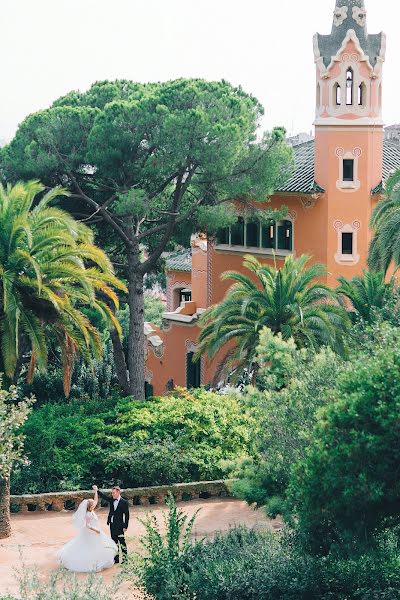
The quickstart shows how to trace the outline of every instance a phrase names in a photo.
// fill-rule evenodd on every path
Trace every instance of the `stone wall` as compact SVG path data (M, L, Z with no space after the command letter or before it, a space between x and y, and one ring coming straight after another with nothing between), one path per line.
M187 483L141 488L124 489L121 495L128 500L130 504L134 506L141 505L164 504L167 496L172 493L176 501L186 501L192 499L206 499L212 497L225 497L230 495L229 488L229 481L216 481ZM82 491L75 491L48 493L31 495L11 496L10 503L12 512L23 512L75 510L81 501L93 497L93 491L86 490ZM102 490L103 492L111 494L111 490ZM106 505L102 500L102 506Z

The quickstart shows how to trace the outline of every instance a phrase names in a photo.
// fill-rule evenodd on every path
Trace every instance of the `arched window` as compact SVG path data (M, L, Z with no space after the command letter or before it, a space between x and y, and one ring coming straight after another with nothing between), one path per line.
M364 82L363 82L359 85L358 90L358 105L361 106L365 106L366 104L366 86Z
M333 88L333 101L334 105L339 106L341 105L341 88L339 84L337 83L336 82Z
M353 96L354 80L354 76L353 69L349 68L346 73L346 105L351 106L349 105L353 105Z

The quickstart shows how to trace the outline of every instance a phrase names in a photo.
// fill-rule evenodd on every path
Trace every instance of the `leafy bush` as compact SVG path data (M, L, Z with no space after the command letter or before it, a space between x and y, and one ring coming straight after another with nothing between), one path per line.
M190 392L178 391L172 396L139 403L128 398L118 399L73 401L62 404L46 404L33 411L24 427L26 438L26 451L30 464L19 468L12 475L12 493L33 493L69 489L87 489L95 481L102 485L116 481L124 487L165 484L194 480L222 478L223 474L222 461L235 459L251 452L251 433L254 423L238 396L222 396L202 390Z
M127 575L158 600L352 600L400 600L400 549L395 531L381 539L380 546L366 554L356 554L356 558L346 561L333 554L320 558L305 553L297 535L287 531L281 534L238 528L217 536L213 539L189 544L188 539L194 520L186 527L185 515L170 502L163 536L155 518L149 519L146 524L146 536L143 541L146 552L144 557L130 562Z
M127 573L134 577L136 583L147 593L158 600L177 600L185 598L191 598L187 582L188 577L185 569L185 565L190 546L190 538L197 513L189 520L187 516L182 510L178 510L173 498L169 497L167 501L168 510L163 516L164 520L165 534L160 534L160 526L156 517L152 514L140 522L145 526L146 535L140 542L146 554L128 562Z
M193 460L195 460L195 451L191 452L180 447L179 443L174 441L170 438L149 440L142 441L134 437L129 443L125 443L109 453L105 467L105 474L110 483L124 483L124 487L131 487L165 485L182 481L189 481L195 474L193 467Z
M295 469L290 488L290 499L293 504L292 508L299 520L299 526L315 550L325 552L334 544L342 546L357 539L359 544L364 539L370 544L372 536L381 529L400 524L400 378L400 334L395 331L387 347L376 349L372 356L352 361L352 369L340 376L334 394L334 402L321 411L311 444L304 458Z
M256 502L260 506L271 504L271 515L278 510L279 498L285 498L290 479L292 465L304 457L305 449L309 443L316 420L316 411L330 401L339 369L346 368L344 361L328 349L316 354L295 350L293 340L286 342L266 329L261 333L257 360L260 367L258 379L258 388L250 387L246 389L244 400L254 416L257 426L253 431L258 456L256 460L244 461L232 470L232 475L241 478L234 486L234 493L250 503Z

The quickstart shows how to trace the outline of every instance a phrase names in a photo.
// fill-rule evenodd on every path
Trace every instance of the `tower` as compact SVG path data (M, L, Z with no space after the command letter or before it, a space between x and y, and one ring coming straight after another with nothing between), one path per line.
M337 0L333 16L332 30L329 35L315 34L314 39L314 52L316 68L315 166L315 178L318 185L325 189L326 257L330 283L334 283L339 273L351 278L366 266L370 237L369 222L374 202L372 191L382 180L383 132L382 109L382 67L385 59L386 39L384 33L369 35L367 29L367 16L364 0Z

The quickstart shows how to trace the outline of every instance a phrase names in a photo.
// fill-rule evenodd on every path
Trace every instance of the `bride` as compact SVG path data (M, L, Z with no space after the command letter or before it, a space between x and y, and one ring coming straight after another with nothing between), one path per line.
M84 500L82 501L73 517L73 522L75 527L79 532L77 536L62 547L57 556L60 564L70 571L79 572L97 572L110 567L114 565L114 558L118 551L116 544L103 532L99 528L97 516L94 511L98 502L98 495L96 490L94 495L94 499Z

